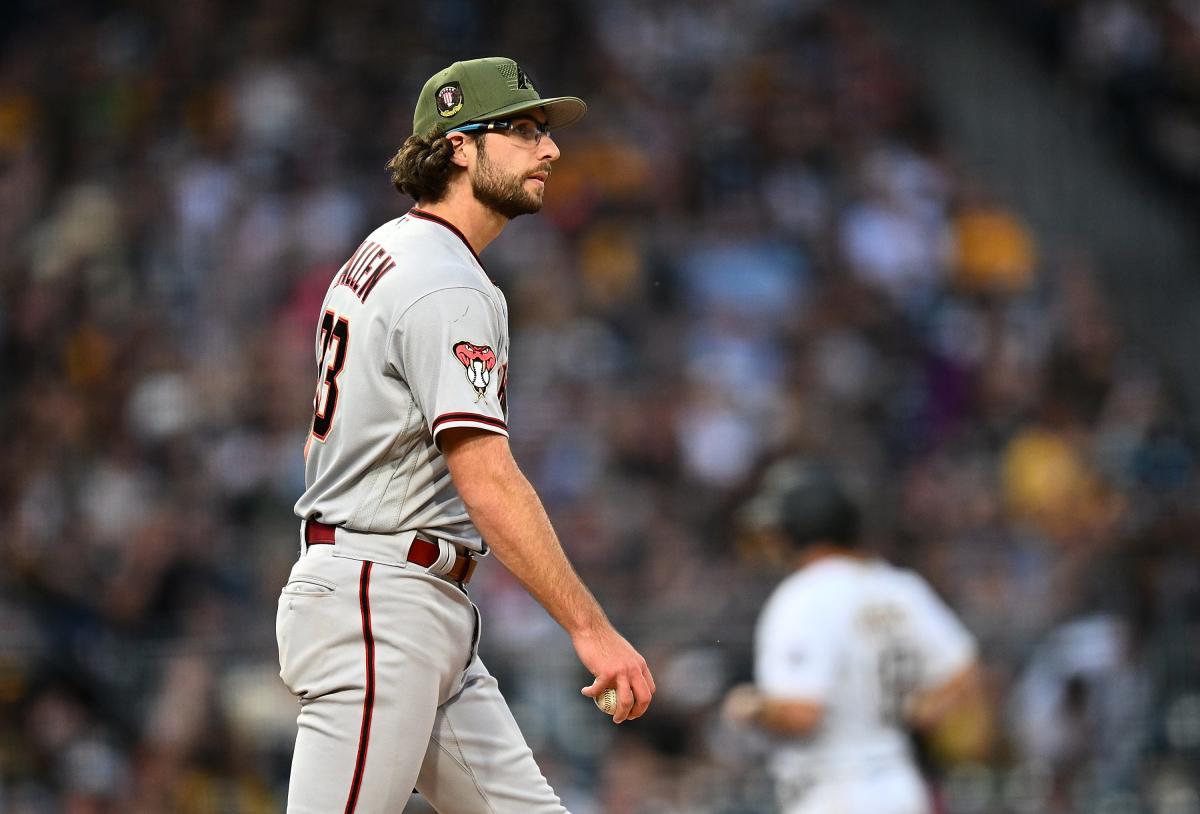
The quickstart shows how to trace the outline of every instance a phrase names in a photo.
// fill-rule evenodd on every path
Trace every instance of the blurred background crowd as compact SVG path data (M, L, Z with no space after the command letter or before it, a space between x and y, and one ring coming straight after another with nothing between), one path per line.
M1169 2L1131 2L1127 0L1016 0L994 2L1042 60L1079 92L1101 103L1106 113L1097 123L1169 186L1185 197L1191 206L1200 205L1200 48L1196 33L1200 26L1200 5L1192 0Z
M512 307L511 430L516 457L539 490L579 571L654 669L660 691L647 718L615 729L577 691L586 683L566 638L497 563L483 564L471 589L484 617L482 651L554 785L575 814L751 814L773 810L758 739L723 725L714 714L724 689L750 675L750 632L761 601L781 577L738 531L737 510L769 460L796 452L832 460L866 510L870 546L928 577L980 640L991 704L955 718L921 747L945 814L1198 814L1200 806L1200 549L1194 409L1149 349L1128 340L1086 245L1055 246L965 161L871 4L785 0L514 0L510 2L79 2L27 0L0 13L0 423L0 813L270 812L282 809L296 708L276 676L274 602L299 545L292 505L302 489L302 448L311 418L315 318L329 279L371 228L407 209L382 168L410 130L415 93L429 75L455 59L497 54L517 58L543 93L583 95L590 116L557 139L563 150L541 216L518 219L482 258ZM1186 0L1026 0L1006 10L1024 36L1104 102L1133 148L1176 188L1195 191L1200 174L1200 6Z

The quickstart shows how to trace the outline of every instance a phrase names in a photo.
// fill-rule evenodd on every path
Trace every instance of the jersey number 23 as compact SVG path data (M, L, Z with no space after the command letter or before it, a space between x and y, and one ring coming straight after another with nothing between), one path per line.
M324 313L320 328L321 338L321 354L319 364L320 373L314 398L314 414L311 433L318 439L324 441L329 434L337 406L339 394L337 379L341 372L345 363L349 338L349 324L347 318L336 314L330 309Z

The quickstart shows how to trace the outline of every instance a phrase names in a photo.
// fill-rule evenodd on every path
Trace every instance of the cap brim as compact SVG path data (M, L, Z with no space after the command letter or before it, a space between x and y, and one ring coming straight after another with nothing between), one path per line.
M478 117L473 121L485 121L499 119L518 113L539 108L543 109L547 118L546 125L551 131L563 129L579 121L586 114L587 106L584 101L576 97L552 97L554 98L531 100L507 106Z

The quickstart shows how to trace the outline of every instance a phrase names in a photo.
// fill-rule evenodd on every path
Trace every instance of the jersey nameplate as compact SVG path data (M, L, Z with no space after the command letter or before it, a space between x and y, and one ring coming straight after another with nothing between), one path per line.
M337 277L337 285L349 287L363 304L373 289L382 277L397 264L386 250L372 241L367 241L362 244L351 258L342 268Z

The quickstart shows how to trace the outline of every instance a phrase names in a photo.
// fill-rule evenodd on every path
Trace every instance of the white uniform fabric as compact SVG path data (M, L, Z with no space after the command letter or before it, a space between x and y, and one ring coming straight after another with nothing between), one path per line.
M823 721L809 738L778 738L771 764L785 814L927 814L931 809L903 727L902 710L912 692L937 687L968 666L975 658L976 646L970 634L920 576L877 560L835 556L818 560L785 579L769 599L757 623L755 677L759 690L768 697L820 703L824 709Z
M316 346L319 376L304 493L295 507L300 518L336 526L333 544L303 546L279 600L277 625L281 678L301 703L287 806L290 814L401 812L415 787L442 814L565 814L565 809L540 772L496 684L477 656L479 613L461 586L437 576L459 548L487 552L454 486L435 440L444 428L467 426L506 434L504 388L508 351L507 306L464 238L451 224L415 209L376 230L335 277L323 305ZM415 536L440 542L443 559L426 569L406 561L407 550Z

